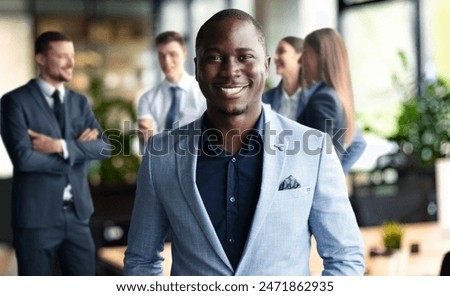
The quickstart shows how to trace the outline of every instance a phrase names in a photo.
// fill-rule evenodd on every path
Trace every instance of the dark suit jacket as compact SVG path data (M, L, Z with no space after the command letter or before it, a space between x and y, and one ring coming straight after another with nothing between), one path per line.
M333 88L323 82L319 82L319 83L306 91L306 98L307 102L304 110L300 114L297 120L300 123L327 133L331 136L340 160L345 150L343 150L345 137L344 133L346 126L344 109L337 94Z
M282 81L280 81L280 83L275 87L268 90L263 93L262 98L263 103L270 104L272 109L278 113L281 106L281 101L283 93L282 92Z
M5 145L14 167L12 191L12 219L13 227L46 227L56 224L61 217L62 200L63 192L68 180L72 187L72 193L78 218L82 220L88 220L93 211L93 205L89 190L87 178L87 170L90 160L109 157L109 143L93 114L86 97L67 89L64 99L65 115L65 135L61 134L55 115L46 101L35 79L30 82L4 95L1 101L1 134ZM31 139L27 133L28 129L56 138L66 139L69 156L67 160L56 154L44 154L33 150ZM102 136L98 140L87 142L80 142L76 140L85 128L97 128Z
M264 92L262 96L262 99L263 103L270 104L271 108L278 113L281 107L281 102L283 94L282 85L282 81L280 81L280 83L275 87ZM303 99L302 96L302 91L299 95L299 102L297 106L296 116L298 117L300 114L303 105L301 101Z

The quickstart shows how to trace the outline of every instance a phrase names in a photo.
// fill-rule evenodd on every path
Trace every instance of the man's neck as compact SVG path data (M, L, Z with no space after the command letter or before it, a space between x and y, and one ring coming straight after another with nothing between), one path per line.
M170 78L166 76L166 80L170 82L172 84L173 84L177 85L181 80L184 75L185 72L183 70L181 73L172 78Z
M217 145L228 152L235 154L238 152L246 141L247 136L254 128L261 114L262 110L261 108L259 113L254 112L254 114L249 113L245 113L241 115L226 115L224 114L220 115L208 113L208 118L209 124L208 128L212 128L216 135L217 139Z
M55 81L46 77L39 75L39 78L45 82L51 85L57 89L59 89L63 86L63 82Z

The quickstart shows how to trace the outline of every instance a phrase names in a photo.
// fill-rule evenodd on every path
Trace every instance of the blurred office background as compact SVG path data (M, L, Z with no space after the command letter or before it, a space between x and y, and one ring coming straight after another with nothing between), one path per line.
M368 144L367 149L348 178L350 198L361 228L380 227L385 221L395 221L404 224L432 222L449 231L450 223L444 217L450 217L449 190L443 187L442 173L436 178L436 164L448 170L450 115L449 85L441 82L450 79L450 35L445 31L450 25L450 0L229 0L0 0L0 96L23 84L36 75L33 53L33 41L42 31L57 30L65 32L73 38L76 52L76 66L70 87L87 95L104 129L118 140L114 157L106 161L93 162L89 175L96 211L91 222L94 236L99 248L124 245L133 202L135 179L140 160L137 145L135 109L139 95L163 78L159 66L153 41L156 34L166 30L180 31L187 40L189 58L185 67L193 75L194 42L199 26L214 13L225 8L239 8L252 14L263 26L266 32L268 53L273 56L278 41L288 35L304 37L313 30L324 27L334 27L342 34L349 53L358 124L362 127ZM9 199L12 166L0 138L0 274L14 274L14 267L1 267L2 256L8 259L8 245L11 241ZM275 86L280 78L271 64L267 87Z

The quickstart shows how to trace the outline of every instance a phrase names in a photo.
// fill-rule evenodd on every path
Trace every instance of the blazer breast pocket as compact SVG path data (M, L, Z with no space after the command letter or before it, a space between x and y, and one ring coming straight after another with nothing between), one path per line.
M287 190L278 191L276 195L273 200L271 211L271 213L279 223L284 224L282 221L292 221L292 213L295 213L296 218L303 217L308 217L312 202L312 189L308 186ZM289 225L289 222L285 223Z
M309 186L299 187L301 188L282 190L277 192L276 199L284 199L282 200L291 199L305 199L310 197L311 193L311 189Z

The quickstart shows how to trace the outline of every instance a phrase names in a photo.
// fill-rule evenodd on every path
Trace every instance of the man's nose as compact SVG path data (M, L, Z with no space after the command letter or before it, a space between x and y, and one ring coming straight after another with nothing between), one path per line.
M74 67L75 63L75 59L73 58L69 58L67 64L69 65L67 66Z
M222 65L222 73L227 76L233 77L234 76L239 76L241 72L241 63L236 59L238 58L230 57L232 58L225 59Z
M171 57L168 55L166 55L163 59L163 61L165 65L169 65L172 64L173 60L172 57Z

